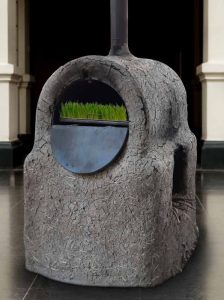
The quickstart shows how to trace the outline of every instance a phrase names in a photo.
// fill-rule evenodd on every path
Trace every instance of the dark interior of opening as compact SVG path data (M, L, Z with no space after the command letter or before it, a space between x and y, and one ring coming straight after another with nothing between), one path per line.
M85 80L81 79L73 82L64 89L56 102L54 112L53 120L53 124L61 124L60 118L60 114L61 104L69 101L73 102L86 104L86 103L109 104L117 105L121 105L125 106L124 102L120 95L113 88L106 84L100 81L96 80L90 80L92 79ZM128 114L126 110L127 118Z
M186 165L187 167L186 154L182 146L180 146L175 150L174 155L174 162L173 181L173 195L177 194L181 195L185 194L186 188Z
M129 47L134 56L150 58L161 61L167 64L176 71L183 81L188 95L188 115L190 127L200 142L201 136L201 86L196 73L196 68L202 61L202 46L203 0L188 0L182 1L178 0L168 1L143 1L129 0ZM40 0L36 1L29 1L30 22L30 73L36 78L31 87L31 123L32 135L34 133L36 106L41 89L48 78L58 67L73 59L87 55L108 55L110 47L110 1L66 1L62 2Z

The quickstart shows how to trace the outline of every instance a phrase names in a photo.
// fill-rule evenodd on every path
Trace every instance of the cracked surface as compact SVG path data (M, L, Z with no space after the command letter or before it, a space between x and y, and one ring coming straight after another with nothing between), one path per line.
M25 184L25 223L24 234L27 269L57 280L77 284L105 286L154 286L181 272L195 247L198 235L196 220L195 185L196 151L196 139L189 129L187 121L187 107L185 90L178 76L167 66L159 62L146 59L140 59L130 56L122 58L113 56L104 57L96 56L88 56L70 62L57 70L49 79L42 90L37 107L35 141L33 149L26 159L24 168ZM109 85L117 91L124 100L129 116L129 137L125 148L116 161L102 171L93 175L79 175L71 173L58 164L51 153L50 132L54 103L64 88L75 80L88 78L99 80Z

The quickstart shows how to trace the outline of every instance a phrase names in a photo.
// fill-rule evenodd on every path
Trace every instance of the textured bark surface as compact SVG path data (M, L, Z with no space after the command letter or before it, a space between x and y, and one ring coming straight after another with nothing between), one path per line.
M195 184L196 152L196 139L189 129L187 119L187 107L185 90L178 76L167 66L159 62L129 56L125 58L111 57L88 56L70 62L56 71L46 83L41 93L37 108L35 141L34 148L25 161L25 228L24 233L27 269L57 280L77 284L107 286L154 286L182 271L196 245L198 234L196 221ZM99 80L109 85L119 93L125 102L130 121L128 141L123 151L116 161L102 171L93 175L80 175L74 174L61 167L53 157L50 140L51 121L55 102L64 88L75 80L88 78Z

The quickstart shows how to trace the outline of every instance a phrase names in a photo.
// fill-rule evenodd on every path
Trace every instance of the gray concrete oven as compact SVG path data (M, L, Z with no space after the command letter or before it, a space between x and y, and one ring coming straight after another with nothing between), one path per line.
M26 159L24 168L25 184L25 228L24 232L26 264L27 269L59 281L75 284L99 286L114 286L129 287L136 286L151 287L159 284L182 271L196 245L198 234L196 221L195 184L196 150L196 139L188 128L186 94L183 84L174 71L162 63L147 59L139 59L129 53L127 43L127 0L111 0L112 15L112 47L109 57L89 56L71 61L57 70L46 83L41 93L37 107L35 141L33 149ZM103 83L114 90L124 102L128 115L126 134L117 150L106 163L94 172L73 172L67 168L57 156L53 130L55 109L58 99L78 80L89 82L95 81ZM72 132L61 135L61 145L67 144L70 133L71 140L75 139ZM83 126L70 124L67 128Z

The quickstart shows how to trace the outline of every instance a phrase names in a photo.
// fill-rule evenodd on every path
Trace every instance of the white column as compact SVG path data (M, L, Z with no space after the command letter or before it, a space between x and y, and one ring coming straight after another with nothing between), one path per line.
M25 10L25 0L0 0L0 142L9 142L17 140L19 133L27 133L29 129L27 125L27 118L23 117L28 115L27 108L27 103L29 96L27 92L27 87L29 84L31 78L27 73L28 68L27 67L26 57L27 53L26 49Z
M224 15L224 0L204 0L204 9L203 42L203 64L197 68L197 73L199 76L202 83L202 139L205 141L224 141Z

